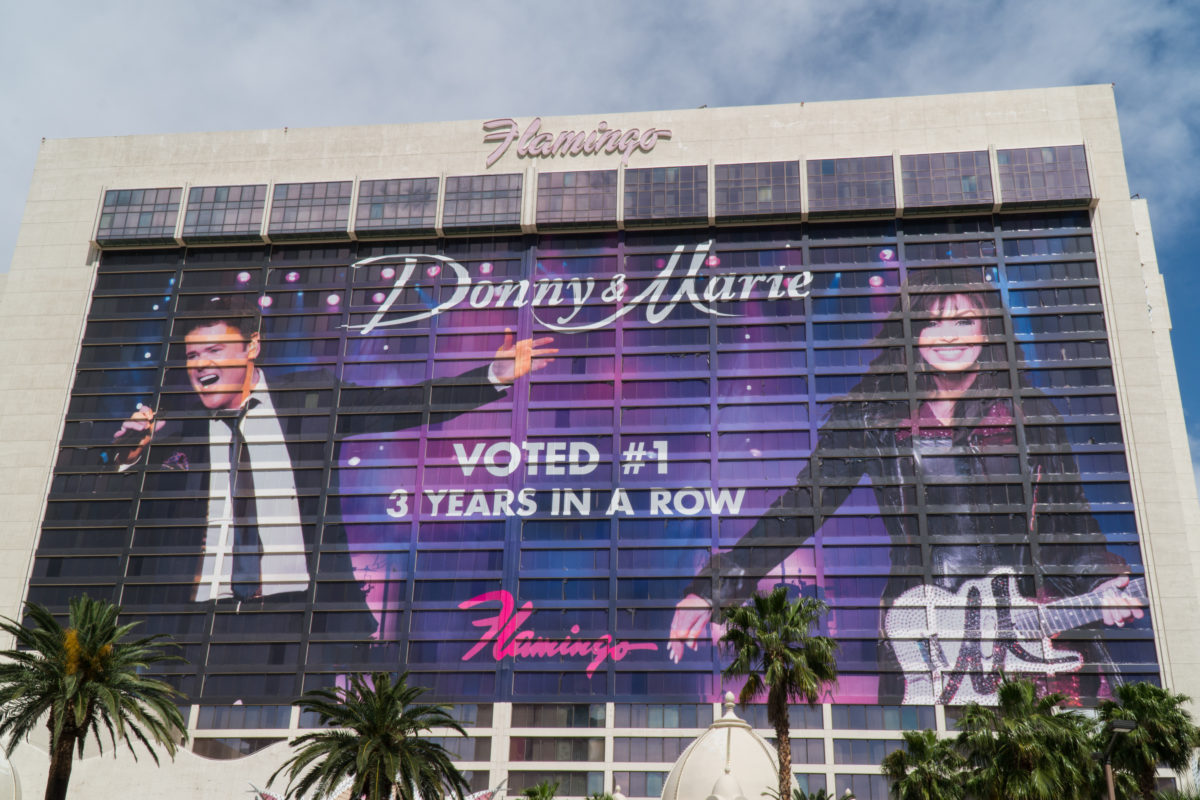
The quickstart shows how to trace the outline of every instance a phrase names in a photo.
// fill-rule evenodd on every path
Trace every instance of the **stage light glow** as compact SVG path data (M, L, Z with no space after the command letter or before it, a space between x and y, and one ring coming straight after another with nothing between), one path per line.
M387 296L382 292L377 292L372 295L372 302L379 304L379 303L383 303Z
M896 255L894 250L889 248L885 248L879 252L879 259L885 261L890 261L894 260Z
M237 274L236 278L238 283L248 283L251 279L251 273L247 271L242 271Z
M257 299L260 307L265 308L269 307L274 303L273 298L265 295Z
M381 269L381 277L384 279L391 279L395 277L396 273L395 268L388 266Z
M330 294L326 297L325 301L328 306L336 306L340 304L341 300L341 296L335 293L336 294Z
M300 277L299 273L295 271L291 271L285 274L285 281L289 283L294 283L298 281Z
M715 267L719 266L721 262L719 258L716 254L713 254L708 256L705 260L706 266L711 267Z
M485 262L480 265L479 270L481 274L490 275L493 271L494 267L491 262Z
M869 285L876 288L882 287L884 283L884 278L880 275L872 275L869 279Z
M426 272L429 277L434 278L440 274L441 268L439 265L432 265L426 268Z

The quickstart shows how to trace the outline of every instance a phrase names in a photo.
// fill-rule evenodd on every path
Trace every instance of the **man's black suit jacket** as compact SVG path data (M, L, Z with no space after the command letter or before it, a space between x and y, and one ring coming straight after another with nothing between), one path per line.
M318 526L322 485L329 480L328 496L336 497L337 443L329 439L327 417L313 416L313 408L339 412L335 436L377 433L442 422L499 398L504 393L490 382L486 365L453 378L402 387L362 387L344 384L337 390L332 373L324 369L285 373L263 370L292 464L308 558L310 583L306 598L313 598L313 584L319 568L323 579L354 580L343 526L336 521ZM156 418L164 423L134 467L146 470L137 517L139 528L162 522L171 542L159 551L178 554L170 570L176 580L193 575L190 596L201 573L208 520L210 443L208 426L213 413L202 406L192 391L172 395L165 394ZM341 616L359 634L373 634L377 625L362 596L351 593L335 606L360 612ZM104 461L109 465L120 463L125 455L118 443L104 452ZM339 509L331 504L323 517L338 521ZM274 596L282 602L301 600L295 594Z

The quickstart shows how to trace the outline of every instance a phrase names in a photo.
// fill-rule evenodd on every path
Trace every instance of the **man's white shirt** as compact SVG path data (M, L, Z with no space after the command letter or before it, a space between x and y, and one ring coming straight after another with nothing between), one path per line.
M272 403L265 374L258 370L256 384L247 400L249 407L238 423L249 454L255 497L257 531L260 540L261 596L307 590L310 581L294 473L283 430ZM231 598L234 533L234 507L230 481L231 472L230 453L232 431L226 422L214 417L209 422L209 454L210 468L207 525L202 569L196 595L196 601Z

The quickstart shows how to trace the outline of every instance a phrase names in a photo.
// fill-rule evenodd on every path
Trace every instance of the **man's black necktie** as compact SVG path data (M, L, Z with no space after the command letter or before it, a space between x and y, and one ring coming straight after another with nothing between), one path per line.
M245 441L242 425L248 409L259 404L259 400L251 399L236 416L220 417L231 430L229 459L230 467L229 483L233 505L233 520L234 530L232 559L231 590L237 600L242 601L261 595L262 567L262 547L258 531L256 501L250 450Z

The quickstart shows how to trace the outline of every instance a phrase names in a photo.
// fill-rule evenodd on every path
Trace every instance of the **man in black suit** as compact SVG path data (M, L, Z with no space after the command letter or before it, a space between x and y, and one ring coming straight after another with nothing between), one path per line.
M142 464L148 468L146 487L181 494L177 517L205 520L203 541L185 544L196 553L194 600L245 610L306 601L317 564L309 527L302 525L302 493L323 472L297 469L312 456L303 454L296 425L304 418L278 414L295 402L286 388L333 385L330 373L318 370L286 376L265 373L256 363L262 349L255 318L237 298L216 297L204 311L210 315L187 323L184 344L193 409L165 415L143 405L116 432L106 462L122 471ZM499 398L515 380L548 364L555 351L547 338L517 341L508 332L492 363L455 377L406 387L362 388L343 385L339 408L361 410L354 433L379 432L445 420ZM341 533L337 526L329 526L325 543L333 558L322 562L322 569L350 573L342 540L330 549L329 532ZM374 632L374 621L364 607L355 627L364 633Z

